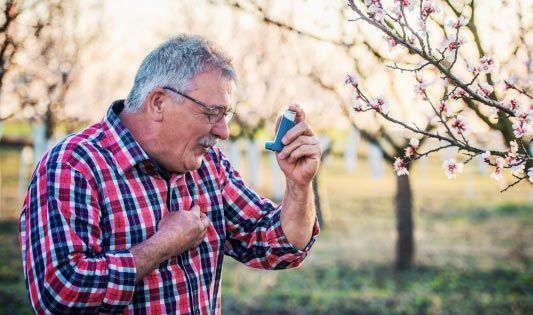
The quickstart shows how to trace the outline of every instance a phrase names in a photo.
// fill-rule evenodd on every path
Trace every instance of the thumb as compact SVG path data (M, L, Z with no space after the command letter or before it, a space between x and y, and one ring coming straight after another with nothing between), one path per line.
M190 211L195 213L199 216L201 212L200 209L200 208L196 203L190 210Z
M205 229L207 229L209 227L210 223L210 221L206 214L201 213L200 218L201 221L204 228Z

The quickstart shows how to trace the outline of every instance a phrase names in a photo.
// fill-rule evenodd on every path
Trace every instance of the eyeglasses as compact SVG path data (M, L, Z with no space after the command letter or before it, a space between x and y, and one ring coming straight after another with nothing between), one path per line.
M208 119L211 124L215 124L223 118L227 124L232 118L234 116L235 110L231 108L226 108L225 106L219 105L210 106L187 95L178 91L173 88L166 86L162 87L162 88L173 92L203 107L206 112L204 112Z

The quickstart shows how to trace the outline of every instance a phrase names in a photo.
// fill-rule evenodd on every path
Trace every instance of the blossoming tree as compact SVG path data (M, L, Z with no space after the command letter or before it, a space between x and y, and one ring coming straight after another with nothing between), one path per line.
M480 41L475 19L475 0L455 4L448 0L441 1L431 0L395 0L391 1L367 0L362 3L349 0L349 6L358 16L351 21L363 21L381 31L391 47L402 47L418 57L416 62L395 63L389 67L408 74L413 74L415 79L414 91L430 109L429 121L426 127L421 128L409 121L399 119L390 114L388 102L383 97L372 97L364 92L356 75L349 75L346 82L355 88L353 109L357 112L374 111L391 123L402 126L414 135L402 156L395 157L394 168L398 176L409 175L408 164L422 157L447 148L455 148L462 156L462 163L451 158L443 161L443 171L449 179L455 178L474 157L480 156L484 162L493 167L492 178L498 181L502 180L504 171L508 170L513 178L513 183L503 185L502 192L522 181L533 181L533 159L530 152L533 135L533 103L530 88L533 63L525 34L520 34L520 43L513 52L513 57L525 59L522 65L525 71L516 71L516 62L512 65L515 71L513 76L508 76L507 69L497 72L498 62L494 56L486 53ZM497 131L504 145L496 142L482 144L473 134L474 125ZM436 139L438 144L422 149L419 145L421 139ZM518 12L519 23L525 31L531 23ZM473 38L474 45L467 46L468 38ZM433 80L425 79L428 74L434 76ZM477 61L468 57L479 55Z
M434 72L431 81L426 69L417 72L400 69L398 62L404 64L417 57L422 60L413 49L400 49L401 40L387 35L381 42L382 35L373 31L374 23L380 23L383 28L393 27L389 16L395 5L401 11L397 1L389 0L390 7L388 11L381 2L349 2L350 7L340 2L336 8L334 2L306 1L293 1L290 6L296 9L284 14L269 7L278 5L284 1L229 0L223 1L210 0L214 3L225 3L240 11L253 16L283 33L297 35L303 51L308 52L334 47L327 60L322 59L318 64L312 64L311 58L305 58L306 67L313 69L302 74L316 83L317 89L321 89L322 93L332 95L351 124L360 131L362 138L380 148L386 161L395 166L398 175L407 175L415 163L422 157L442 149L454 147L449 143L444 143L439 146L430 147L439 142L430 137L410 131L423 125L422 131L442 134L434 111L428 106L430 115L412 115L423 118L414 124L409 122L404 114L416 112L413 101L399 98L389 99L395 105L391 107L384 97L369 98L362 92L368 93L380 72L386 72L385 82L382 77L377 89L380 93L392 95L404 93L404 87L398 85L398 78L391 75L402 76L406 73L395 73L394 69L412 74L416 85L415 93L422 99L427 95L429 100L442 99L434 89L439 88L442 96L444 89ZM414 193L411 187L411 176L396 176L395 205L397 238L396 245L395 266L399 269L410 268L415 257L413 203ZM472 116L467 114L478 106L470 97L459 97L461 92L456 92L453 100L449 97L443 108L444 118L468 139L480 135L475 131L468 133L471 122L466 120ZM483 57L485 53L477 26L488 24L483 20L476 25L473 15L479 8L461 3L465 11L471 15L468 24L460 27L462 40L467 33L475 44L468 50ZM347 107L345 92L349 89L340 82L328 80L328 74L320 70L324 64L327 72L335 68L354 69L360 74L348 76L347 82L355 89L355 104ZM321 9L321 18L315 19L318 24L343 25L329 30L320 27L308 28L298 24L296 20L309 20L313 17L304 9L312 4L328 7ZM488 117L477 125L485 124L486 130L500 135L503 129L509 140L503 140L507 145L514 139L512 125ZM427 38L449 31L449 27L443 22L434 21L438 12L433 12L426 17ZM523 53L526 26L508 31L519 39L513 39L514 47L509 47L510 51ZM454 179L468 161L457 159L446 161L447 174ZM463 25L467 21L450 2L440 2L440 12L448 12ZM402 12L409 12L418 25L415 2L404 2L409 7ZM490 149L493 163L505 158L500 155L494 156L497 151L505 155L506 149ZM479 70L485 72L495 65L487 57L481 62L488 65ZM513 78L508 80L514 90L524 90L519 87L520 80ZM477 76L488 76L486 84L493 86L492 73L481 73ZM399 137L398 126L411 134L406 138ZM412 128L403 128L402 124L389 123L384 117L394 119ZM367 23L352 9L357 4L360 13L367 18ZM464 61L458 51L456 64ZM350 63L341 65L340 60L348 59ZM449 67L452 62L443 60L443 64ZM409 42L417 37L409 33ZM390 113L400 112L399 118ZM400 31L409 28L398 26ZM489 114L493 111L481 110ZM488 3L483 3L482 10ZM387 51L387 43L391 51ZM485 89L491 89L482 84Z

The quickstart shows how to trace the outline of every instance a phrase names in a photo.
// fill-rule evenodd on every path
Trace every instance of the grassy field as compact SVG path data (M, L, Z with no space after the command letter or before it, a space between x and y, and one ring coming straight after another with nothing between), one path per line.
M306 262L298 270L276 271L252 270L228 258L225 263L223 281L223 314L533 314L533 208L530 200L531 188L528 184L520 185L503 194L499 193L498 185L485 174L478 174L474 167L467 167L456 181L448 181L440 169L440 161L430 161L425 170L414 168L411 179L415 196L416 218L416 265L412 270L395 273L391 267L394 257L395 227L393 198L395 179L390 173L379 179L372 178L365 163L361 161L354 173L345 172L341 158L333 158L323 165L320 180L321 190L328 221ZM18 175L13 165L19 162L16 154L3 152L0 167L3 194L0 204L3 217L11 217L0 222L0 314L30 314L22 276L16 226L13 216L19 212L20 202L15 184ZM259 189L268 195L271 180L265 170L264 186Z

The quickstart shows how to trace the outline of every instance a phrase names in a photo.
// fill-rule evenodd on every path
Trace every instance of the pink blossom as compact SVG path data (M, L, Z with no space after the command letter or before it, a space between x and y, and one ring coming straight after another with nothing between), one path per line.
M359 86L360 80L358 76L354 74L355 75L347 75L347 77L345 81L345 84L350 84L357 88L358 84Z
M416 1L410 0L394 0L394 2L399 4L399 6L407 9L412 12L416 4Z
M456 29L458 29L468 24L469 20L464 17L465 16L460 16L457 21L449 21L448 24L451 28Z
M389 48L395 47L398 43L397 42L394 38L390 37L389 38L388 36L387 41Z
M490 151L485 151L487 152L484 152L481 156L485 162L489 162L490 160L491 155Z
M493 57L491 56L483 56L480 60L480 73L491 73L495 66L495 61Z
M405 157L409 158L415 154L415 149L411 146L407 146L405 149Z
M421 96L425 99L425 96L426 90L429 85L429 83L422 78L422 76L417 73L417 77L416 75L417 81L418 83L416 84L414 88L414 93L415 91L416 95Z
M393 167L394 171L396 172L398 176L405 175L409 175L409 171L407 170L405 161L402 159L397 157L394 162Z
M496 160L495 165L495 169L493 173L491 174L491 178L497 181L501 180L503 176L502 172L503 168L507 165L507 163L505 159L501 157L497 157Z
M510 110L515 111L519 108L520 108L521 104L520 100L516 99L512 99L508 102L507 106Z
M429 33L428 32L427 26L424 20L420 19L419 19L418 23L418 27L421 33L425 35L425 34Z
M370 101L370 106L377 111L385 114L388 112L388 108L389 106L385 99L381 97L379 97Z
M460 40L455 40L453 39L448 42L447 47L449 51L453 52L459 48L464 42L463 42Z
M504 89L507 90L514 88L518 81L519 80L515 77L512 77L502 81L504 81Z
M419 145L419 140L415 138L411 138L409 142L409 144L405 149L405 155L408 159L409 158L415 154L417 149Z
M438 110L440 114L444 114L443 113L448 117L452 116L453 115L453 111L452 108L447 105L444 101L440 101L439 103Z
M385 12L381 6L381 3L379 6L374 4L372 4L368 7L368 11L367 12L369 17L377 21L378 22L382 23L384 19L385 13Z
M517 111L516 112L516 118L522 123L528 125L526 124L531 124L531 123L533 120L533 110L528 110L527 112Z
M457 37L456 33L451 35L443 42L442 47L445 51L444 53L446 58L450 58L454 56L456 52L466 41L462 36Z
M466 119L464 116L460 115L458 115L452 123L451 126L457 133L467 134L468 132L467 124Z
M440 12L440 8L437 5L433 0L423 0L422 4L421 13L422 17L427 18L430 14Z
M451 159L444 161L443 165L444 171L449 180L450 179L456 178L456 174L461 173L463 172L464 164L462 163L457 163L454 159Z
M507 162L506 159L505 159L501 157L497 157L496 160L495 164L496 168L505 168L503 167L507 166Z
M477 75L478 74L480 73L480 68L481 67L477 66L468 65L467 70Z
M514 141L510 141L510 145L508 149L507 150L508 155L512 158L516 158L517 156L518 150L518 146L517 142L513 140Z
M519 121L517 121L512 124L513 132L516 138L522 138L526 132L526 130L524 127L523 123Z
M451 95L451 99L456 100L467 96L467 92L461 88L459 87L456 89L455 89Z
M478 84L480 94L481 94L486 97L489 97L490 95L494 90L492 86L486 83L482 83Z
M525 168L525 162L516 161L513 165L512 165L510 170L512 175L518 176L522 174L524 172Z
M353 109L357 112L361 112L364 110L363 107L362 103L360 101L360 97L358 92L357 91L353 93L352 102L353 100Z

